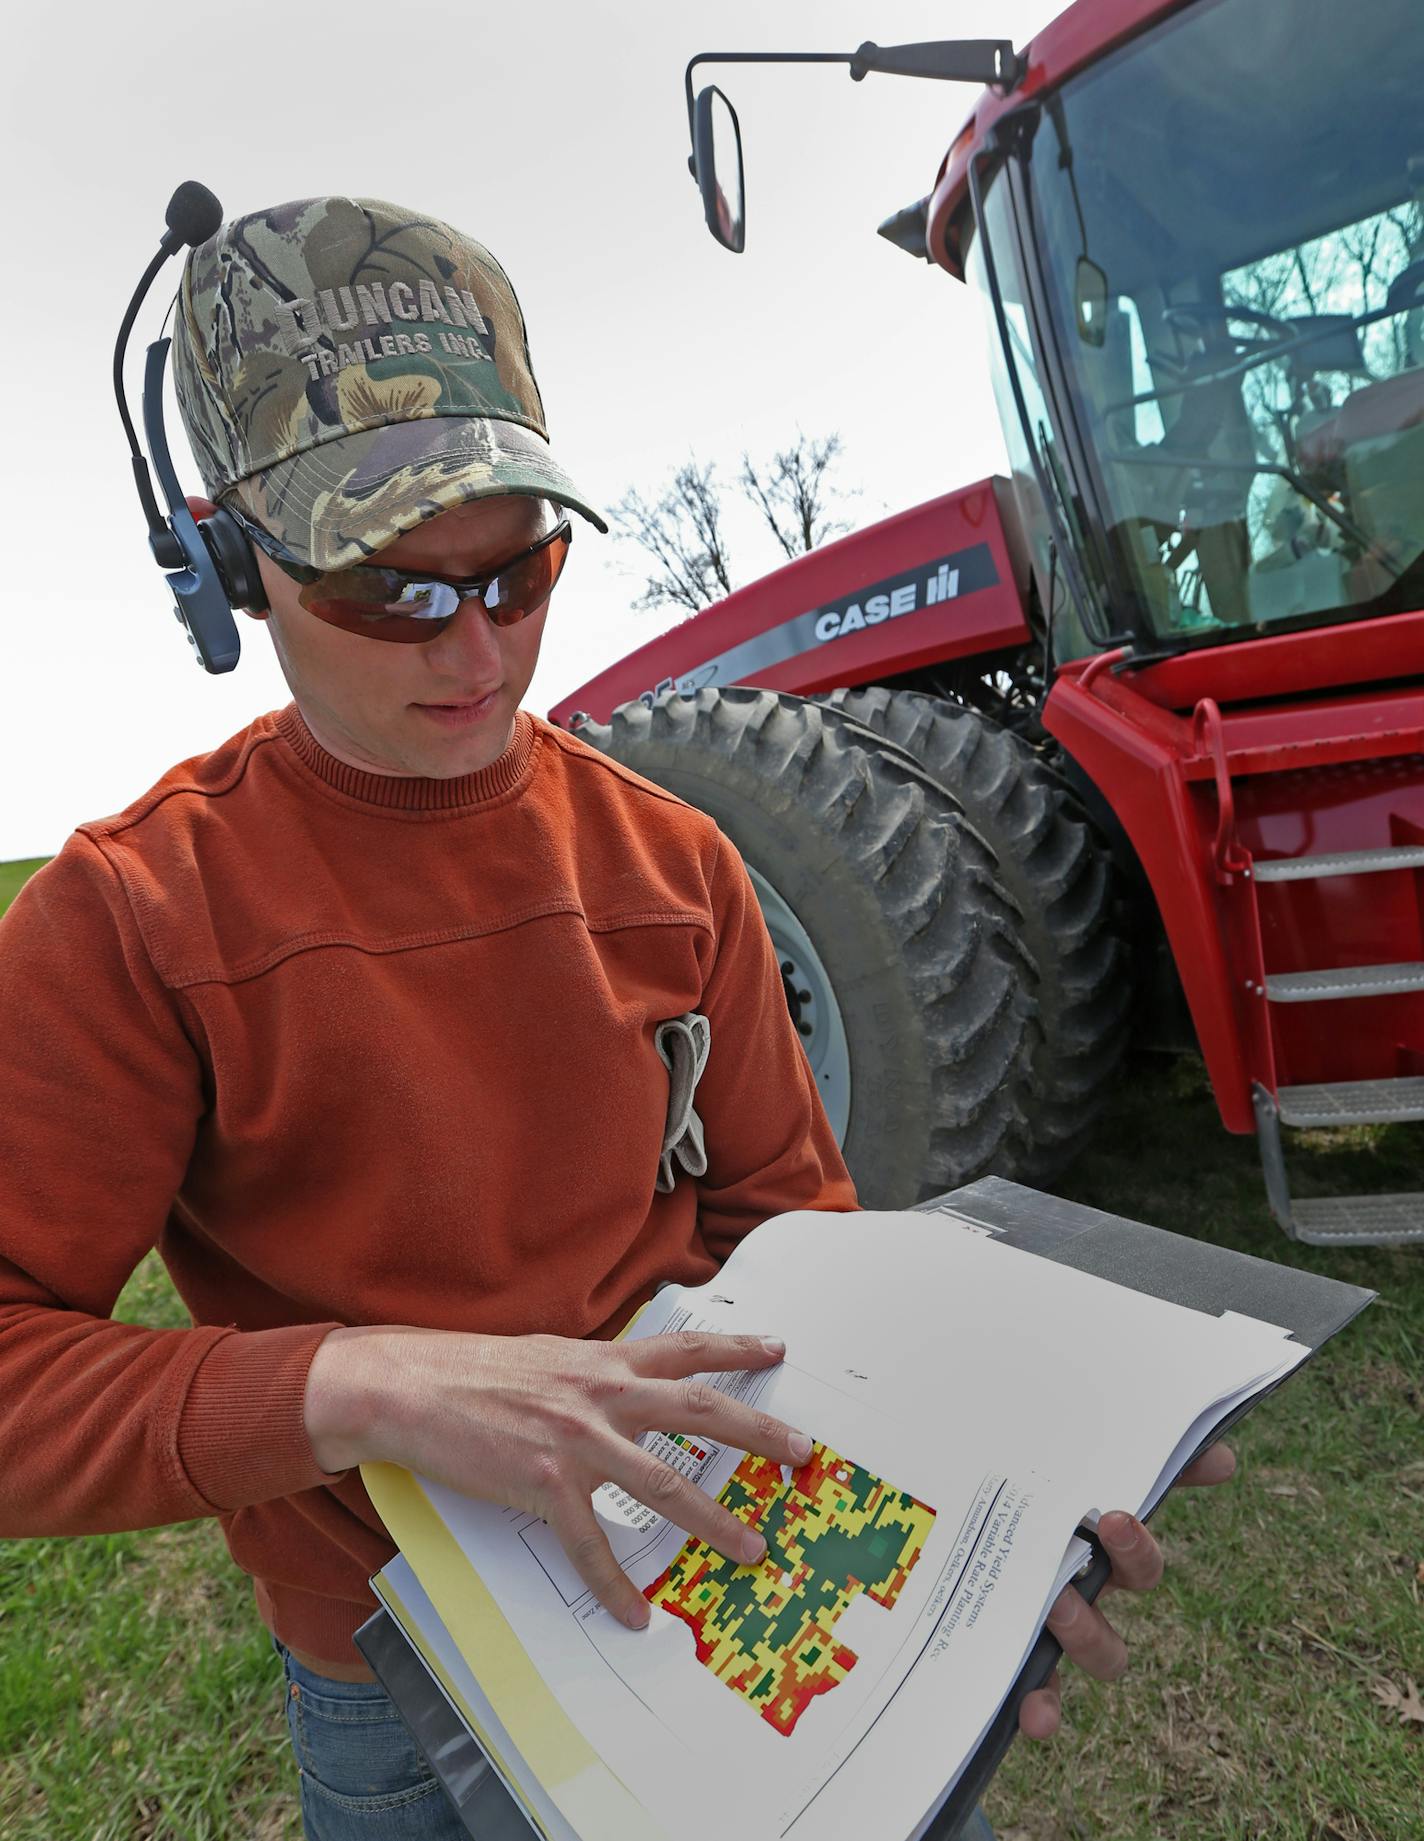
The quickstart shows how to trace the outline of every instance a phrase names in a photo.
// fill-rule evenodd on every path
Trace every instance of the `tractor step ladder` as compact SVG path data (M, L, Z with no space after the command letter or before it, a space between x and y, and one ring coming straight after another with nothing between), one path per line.
M1372 850L1259 861L1252 865L1252 875L1256 881L1296 881L1338 875L1349 875L1424 867L1424 845L1384 847Z
M1290 1238L1315 1245L1381 1245L1424 1244L1424 1193L1291 1199L1279 1125L1308 1129L1424 1119L1424 1076L1285 1086L1275 1095L1258 1082L1252 1090L1269 1203L1276 1218ZM1297 1003L1392 995L1424 990L1424 962L1325 969L1300 973L1265 974L1264 995L1269 1003ZM1249 872L1255 882L1279 882L1424 868L1424 844L1254 862Z
M1258 1082L1253 1085L1253 1101L1268 1200L1272 1213L1291 1239L1314 1245L1389 1245L1424 1244L1424 1194L1408 1193L1293 1199L1290 1193L1279 1126L1283 1121L1301 1128L1424 1119L1424 1079L1407 1078L1281 1088L1278 1097Z
M1424 990L1424 962L1372 965L1286 974L1266 974L1265 993L1269 1002L1307 1002L1397 994Z
M1415 1121L1424 1120L1424 1076L1282 1087L1277 1095L1281 1122L1297 1128L1316 1128L1365 1123Z

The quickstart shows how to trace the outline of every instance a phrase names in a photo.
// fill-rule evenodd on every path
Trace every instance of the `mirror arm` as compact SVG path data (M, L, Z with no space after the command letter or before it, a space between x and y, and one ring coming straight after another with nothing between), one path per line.
M1027 58L1019 55L1009 40L982 39L920 42L882 48L870 40L861 45L850 61L850 76L860 82L870 72L943 80L982 83L1007 96L1021 81L1027 70Z
M685 73L685 93L690 143L694 135L694 106L693 71L697 65L708 62L765 63L781 63L794 62L817 63L835 62L852 64L855 55L825 52L789 53L761 52L705 52L697 54L689 60ZM695 172L694 159L689 155L689 168Z
M684 78L690 142L694 126L693 70L700 64L710 62L759 63L841 63L847 65L852 79L860 82L868 72L985 83L1008 95L1024 77L1028 60L1016 53L1011 41L986 39L919 43L883 48L868 40L853 53L707 52L697 54L688 62Z

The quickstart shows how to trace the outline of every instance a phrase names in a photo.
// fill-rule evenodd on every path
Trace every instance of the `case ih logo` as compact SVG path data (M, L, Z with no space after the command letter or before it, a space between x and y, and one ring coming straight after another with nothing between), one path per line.
M821 643L949 599L959 596L962 571L962 558L958 554L930 565L927 575L921 571L856 591L853 598L841 605L827 608L815 616L814 637Z
M642 693L639 700L649 707L668 690L691 696L705 686L754 681L757 674L799 654L889 620L899 618L995 584L999 580L988 543L980 543L855 590L835 602L801 613Z

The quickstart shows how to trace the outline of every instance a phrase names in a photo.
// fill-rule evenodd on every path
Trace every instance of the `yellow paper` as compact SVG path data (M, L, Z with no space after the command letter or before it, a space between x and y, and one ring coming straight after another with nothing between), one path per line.
M362 1465L362 1479L379 1517L415 1572L464 1659L478 1658L478 1678L523 1759L578 1833L593 1836L616 1833L622 1841L672 1841L664 1830L586 1742L544 1682L475 1568L469 1562L410 1472L389 1464Z
M465 1722L474 1733L486 1754L496 1765L505 1785L518 1799L528 1819L542 1835L547 1833L536 1812L523 1793L507 1762L436 1654L430 1647L384 1570L375 1576L380 1584L382 1598L393 1611L408 1642L417 1649L429 1671L437 1678L449 1699L458 1707Z

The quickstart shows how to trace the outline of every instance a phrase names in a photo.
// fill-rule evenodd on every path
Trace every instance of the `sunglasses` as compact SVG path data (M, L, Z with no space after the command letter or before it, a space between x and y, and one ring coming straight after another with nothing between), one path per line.
M545 606L560 576L573 536L567 518L534 544L487 571L468 578L452 578L373 565L356 565L328 572L272 556L274 564L302 587L298 604L327 623L361 636L394 643L426 643L440 635L466 599L478 599L495 627L510 627ZM237 512L233 513L255 541L260 541L252 523Z

